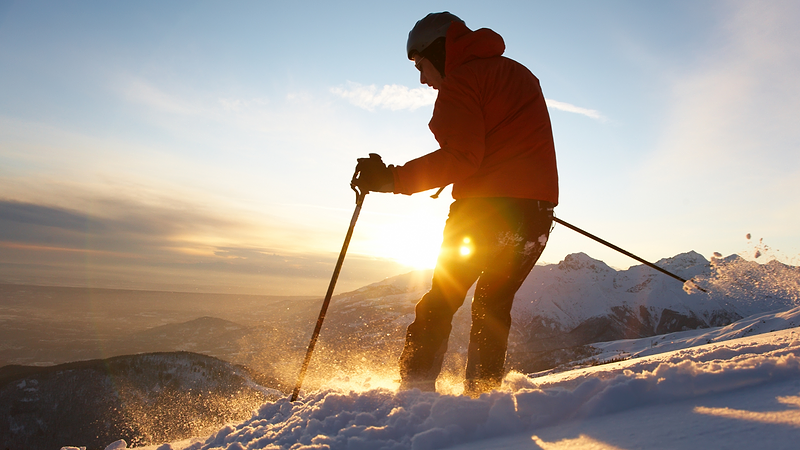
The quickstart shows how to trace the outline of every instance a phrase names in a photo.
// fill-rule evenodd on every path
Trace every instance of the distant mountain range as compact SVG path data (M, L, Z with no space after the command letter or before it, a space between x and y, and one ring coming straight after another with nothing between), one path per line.
M115 354L132 354L146 352L197 351L210 356L225 357L237 351L237 342L250 332L250 328L231 321L212 317L204 316L187 322L176 323L159 326L127 335L109 342L108 347L114 349Z
M568 255L561 263L536 266L518 292L512 312L513 320L507 365L528 374L587 356L588 343L647 337L683 330L725 325L752 314L800 305L800 269L774 261L763 265L734 256L709 261L695 251L657 261L658 266L705 287L709 293L685 289L681 283L646 266L634 266L626 270L616 270L582 253ZM401 347L405 328L413 318L413 305L430 287L431 273L427 271L411 273L387 279L338 296L334 300L323 332L345 341L351 353L366 352L378 347L395 356ZM458 371L466 349L469 326L469 307L466 303L455 317L449 350L454 370Z

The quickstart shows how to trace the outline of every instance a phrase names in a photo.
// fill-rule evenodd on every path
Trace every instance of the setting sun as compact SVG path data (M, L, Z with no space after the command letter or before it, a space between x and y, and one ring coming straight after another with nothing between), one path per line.
M441 214L437 214L427 210L422 210L412 216L404 217L400 220L393 216L391 220L376 222L372 224L364 223L364 227L361 232L369 236L368 241L362 243L368 247L362 247L358 251L363 252L368 251L370 255L394 260L403 265L412 267L416 269L429 269L435 266L441 244L444 221Z
M418 269L434 268L441 244L441 237L440 233L434 233L422 226L412 229L405 229L402 233L398 233L387 239L384 244L385 252L386 256L395 260L402 264L410 266Z

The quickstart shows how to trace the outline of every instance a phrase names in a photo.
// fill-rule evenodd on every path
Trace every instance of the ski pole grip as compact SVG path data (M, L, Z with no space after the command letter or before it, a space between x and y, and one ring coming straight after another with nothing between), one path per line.
M360 172L357 166L353 175L351 179L350 185L351 189L355 192L356 198L356 205L361 205L368 191L364 191L360 189L360 188L357 184L358 176ZM380 161L380 157L376 154L370 154L370 159L375 155Z

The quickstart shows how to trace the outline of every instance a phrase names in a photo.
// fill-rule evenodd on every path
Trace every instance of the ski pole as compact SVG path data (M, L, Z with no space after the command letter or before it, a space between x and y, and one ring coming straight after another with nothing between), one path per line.
M588 232L566 222L558 218L554 217L553 220L558 223L563 225L583 235L590 238L615 250L640 262L658 271L682 282L683 283L689 281L672 273L629 252L602 239ZM703 292L708 292L707 290L693 283L692 283L696 288Z
M635 255L598 237L564 221L555 217L554 216L553 220L581 234L607 246L646 265L654 269L680 281L684 284L688 281ZM437 199L446 186L444 186L439 188L435 194L431 195L431 198ZM708 292L707 290L694 283L691 284L702 292Z
M290 400L293 402L297 400L317 340L329 305L332 297L335 285L342 267L345 256L365 197L368 192L359 189L355 184L357 172L353 176L351 187L356 194L356 206L340 253L320 312L299 374L298 379Z

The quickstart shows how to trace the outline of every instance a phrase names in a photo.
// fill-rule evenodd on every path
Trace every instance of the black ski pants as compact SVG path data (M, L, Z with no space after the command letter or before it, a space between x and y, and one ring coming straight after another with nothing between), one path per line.
M451 206L444 231L443 242L434 272L431 290L416 304L414 321L407 329L406 340L400 359L401 388L419 388L423 390L435 390L435 382L441 370L452 326L452 317L464 302L467 291L478 280L472 304L472 322L467 359L465 392L473 396L500 386L504 372L504 365L511 322L511 309L515 294L544 250L552 226L553 203L527 199L501 198L469 198L456 200Z

